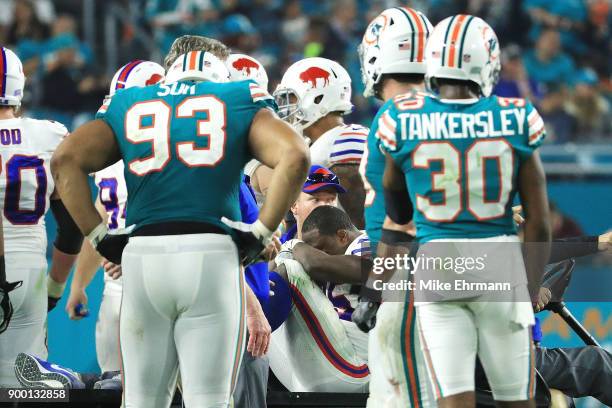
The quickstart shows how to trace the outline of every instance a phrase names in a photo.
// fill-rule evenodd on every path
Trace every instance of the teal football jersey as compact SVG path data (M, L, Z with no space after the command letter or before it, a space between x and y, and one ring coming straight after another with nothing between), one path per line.
M370 240L372 250L375 254L377 244L380 240L385 214L385 208L383 186L383 177L385 166L385 156L381 151L380 141L377 135L378 129L378 120L384 111L387 105L385 105L379 109L373 121L368 135L366 149L360 167L360 172L362 176L366 190L366 196L364 208L365 224L366 233Z
M125 176L129 200L126 224L140 226L169 221L192 221L209 223L229 230L220 220L223 216L233 220L240 220L239 189L244 164L253 157L249 153L248 136L251 123L256 113L263 108L277 109L271 96L252 81L224 83L179 81L171 84L159 84L146 87L120 90L99 109L97 117L105 121L113 129L125 166Z
M414 219L417 229L417 239L421 242L437 239L481 238L516 234L511 208L517 189L518 168L544 140L545 132L543 120L532 105L524 99L492 97L464 101L443 100L421 92L396 96L378 120L379 136L384 147L403 170L414 209Z

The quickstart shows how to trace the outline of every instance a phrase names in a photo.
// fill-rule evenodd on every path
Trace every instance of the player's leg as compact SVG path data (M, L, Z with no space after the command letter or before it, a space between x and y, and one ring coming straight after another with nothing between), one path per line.
M105 282L105 290L102 299L98 316L95 335L97 360L102 372L116 371L120 370L119 333L119 315L121 303L121 291L108 290Z
M14 314L6 331L0 335L0 387L19 387L15 372L14 365L17 355L22 352L30 353L45 359L47 358L46 338L45 327L47 312L46 279L46 259L39 254L32 253L12 254L8 253L5 255L7 281L14 281L23 280L23 285L10 293L10 299L14 309Z
M179 237L178 252L173 257L173 278L176 282L177 290L185 295L179 300L177 306L179 313L174 329L174 338L180 363L183 398L187 407L202 408L216 408L227 407L234 389L245 345L246 325L245 317L246 309L245 284L243 273L240 269L236 247L229 236L216 234L199 234Z
M527 309L531 307L528 303L520 304L513 302L476 302L470 306L475 311L478 330L478 353L498 406L515 407L535 407L534 397L535 391L535 352L531 335L531 327L526 325L520 325L510 321L510 316L516 315L515 308L523 306Z
M298 262L293 260L282 260L279 267L288 280L294 305L287 320L272 336L272 346L269 354L270 366L277 378L292 392L367 392L367 385L369 381L369 372L365 355L360 355L359 350L365 354L367 336L363 335L360 344L353 343L356 333L348 334L345 323L339 317L331 302L320 288L309 276Z
M174 343L173 328L177 313L176 307L175 270L174 259L165 253L163 237L132 237L125 249L122 258L123 280L123 293L120 314L120 350L122 360L124 408L155 407L168 407L175 391L178 368L178 360Z
M409 302L391 301L386 301L380 307L377 314L377 322L375 328L370 334L370 361L374 360L372 368L372 381L370 385L370 401L368 406L377 407L382 405L376 403L384 401L386 407L414 407L425 408L437 406L432 386L429 379L428 371L424 356L421 350L421 343L419 335L419 327L414 307Z
M440 302L419 305L416 309L420 335L421 347L428 369L430 380L439 407L475 407L474 378L475 363L478 344L476 328L473 315L465 304L456 302Z

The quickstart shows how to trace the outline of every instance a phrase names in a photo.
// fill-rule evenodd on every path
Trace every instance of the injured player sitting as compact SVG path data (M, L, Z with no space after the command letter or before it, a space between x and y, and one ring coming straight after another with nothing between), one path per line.
M301 234L303 241L295 239L285 243L276 259L277 271L282 277L282 284L287 283L292 303L288 318L272 335L269 355L271 369L284 386L291 392L368 392L369 372L367 364L368 335L359 330L351 320L352 310L358 302L359 285L364 280L371 266L369 242L367 236L352 224L348 215L341 209L331 206L320 206L312 211L303 223Z

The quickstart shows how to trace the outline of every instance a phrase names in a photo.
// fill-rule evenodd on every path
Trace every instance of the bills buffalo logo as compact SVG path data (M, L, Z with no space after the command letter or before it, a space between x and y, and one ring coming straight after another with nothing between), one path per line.
M251 75L251 70L258 70L260 69L260 65L256 62L250 59L246 58L238 58L237 60L232 63L232 67L239 71L245 71L247 75Z
M366 30L363 38L363 42L368 45L378 44L380 34L386 29L388 21L387 15L383 14L379 14L370 24Z
M157 74L153 74L150 78L146 80L145 85L147 86L151 85L156 84L162 80L163 78L161 75Z
M311 67L303 71L299 76L300 80L305 83L309 83L312 88L316 88L318 79L323 79L323 87L329 84L330 73L327 71L318 67Z

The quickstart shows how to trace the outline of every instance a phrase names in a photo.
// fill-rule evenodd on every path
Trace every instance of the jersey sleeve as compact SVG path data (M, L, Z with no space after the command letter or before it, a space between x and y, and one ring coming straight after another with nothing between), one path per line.
M383 109L376 123L377 129L375 136L380 142L383 150L393 153L399 151L400 138L396 136L399 128L398 124L397 113L392 103L387 103Z
M106 96L102 104L98 110L95 115L95 119L103 119L106 113L111 102L111 98L110 96Z
M543 142L546 136L545 124L542 118L533 105L528 101L526 101L525 109L526 111L525 119L523 127L523 136L521 140L521 146L518 147L518 151L521 157L526 158L530 156Z
M275 113L278 109L277 105L274 99L265 89L261 87L253 80L247 81L249 89L250 97L250 101L258 110L262 108L267 108L273 110Z
M330 167L339 164L359 164L363 156L367 140L369 129L362 126L347 126L339 133L335 137L331 146L329 159Z
M109 125L113 131L115 135L119 135L122 133L124 125L124 118L125 110L124 108L126 99L129 95L129 90L118 92L111 98L105 99L106 109L104 109L104 103L96 115L96 119L101 119Z

